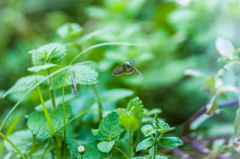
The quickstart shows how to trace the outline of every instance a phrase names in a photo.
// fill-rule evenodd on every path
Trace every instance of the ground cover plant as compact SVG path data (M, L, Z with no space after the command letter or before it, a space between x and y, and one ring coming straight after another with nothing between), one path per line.
M117 159L176 159L180 158L189 159L240 159L240 127L239 88L240 60L239 50L240 42L238 37L239 29L239 2L235 0L227 0L223 2L216 0L155 0L151 1L143 0L109 0L73 1L61 0L57 2L53 1L21 0L1 0L0 5L0 69L0 103L1 107L0 116L0 158L42 158Z

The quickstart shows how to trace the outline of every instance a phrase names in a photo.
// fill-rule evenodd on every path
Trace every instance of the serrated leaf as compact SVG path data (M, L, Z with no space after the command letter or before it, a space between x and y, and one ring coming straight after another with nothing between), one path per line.
M172 148L170 149L175 148L179 146L183 145L183 143L181 139L177 137L162 137L159 141L160 145L163 147L168 148Z
M224 38L220 37L218 37L216 43L216 47L219 53L219 54L232 60L235 58L233 58L233 54L235 50L235 49L231 42L228 40Z
M238 61L232 61L228 63L223 67L226 69L236 75L240 75L240 62Z
M64 95L64 102L67 103L76 97L74 94L66 94L68 95ZM63 101L63 96L59 96L55 98L56 104L56 106L62 105ZM52 99L48 99L50 100L45 101L45 105L47 109L52 109ZM43 110L42 104L39 104L39 105L35 107L35 110Z
M155 131L157 130L154 130L152 125L146 124L148 125L144 125L141 129L141 130L145 137L147 137L157 132Z
M54 64L61 65L61 63L65 60L66 52L65 46L59 43L50 43L45 45L44 45L36 49L30 51L28 52L32 54L32 62L34 66L38 66L47 64L49 63Z
M78 151L78 148L81 144L81 146L84 146L85 150L85 152L83 156L83 159L96 159L100 158L99 159L105 156L104 153L103 153L99 150L98 150L97 146L98 142L97 141L85 143L86 142L74 141L76 140L71 140L67 142L68 146L67 146L69 150L71 155L79 159L81 159L81 157Z
M98 142L97 146L100 151L105 153L109 153L110 152L112 148L115 143L115 141L103 141L99 143Z
M64 86L72 85L73 71L75 72L76 84L84 85L88 85L95 84L99 81L97 79L98 75L97 71L86 65L77 65L68 69L67 73L66 74L65 82ZM54 79L52 85L50 86L50 90L52 90L57 89L62 87L63 83L63 81L65 73L62 73Z
M207 109L206 114L212 114L219 113L217 101L217 99L216 94L207 105L206 108Z
M129 102L126 110L129 112L131 111L132 117L135 117L133 118L137 119L137 120L140 125L143 117L144 110L143 108L142 101L138 98L140 97L137 97L133 99Z
M153 125L155 129L158 129L156 130L160 133L165 133L171 131L175 129L175 127L170 127L167 123L163 121L158 119L158 123L157 124L155 120L154 119Z
M43 138L46 138L50 136L51 134L51 133L47 120L43 111L35 111L29 115L27 124L32 133ZM60 128L64 125L63 114L63 109L61 105L60 107L58 107L51 112L49 113L54 129L55 132L60 130ZM65 109L65 122L67 122L71 116L72 110L70 106L66 106Z
M114 90L110 90L102 93L100 97L101 97L101 101L104 102L112 102L117 101L119 100L133 95L134 92L132 90L124 89L112 89Z
M12 134L8 136L8 139L13 142L14 145L17 146L18 150L19 148L23 154L25 154L32 150L32 145L33 135L30 130L20 130L22 131L17 131ZM6 140L4 144L8 150L9 151L15 153L17 153L15 149L14 149ZM46 145L40 149L35 153L34 153L35 155L42 154L43 154L45 149L48 146ZM36 136L35 145L42 143L45 140L39 137L37 137ZM51 142L49 149L53 148L53 144Z
M83 29L79 24L75 23L67 23L61 26L57 29L57 33L60 37L65 38L73 38L80 35L82 33Z
M131 117L126 116L122 116L121 118L120 116L120 121L123 126L126 130L129 130L130 127L130 131L135 131L139 128L139 124L137 120L138 119L134 119L136 118L129 116Z
M206 76L206 74L198 70L192 69L188 69L184 71L184 75L186 75L196 77L205 78Z
M104 118L102 119L99 126L99 130L98 134L99 138L103 141L117 141L120 137L122 132L122 128L119 119L119 115L115 112L113 112L109 114Z
M7 92L3 94L3 98L9 94L14 93L25 92L32 88L36 83L37 85L37 82L41 80L46 76L34 75L32 76L28 76L20 78ZM47 83L45 82L46 83L43 83L39 86L42 86Z
M137 152L143 150L145 150L153 146L153 145L155 141L150 137L146 139L145 139L138 144L136 150Z
M92 129L92 133L94 136L98 136L99 130L100 129Z
M56 64L49 64L51 63L48 64L37 66L32 67L28 68L28 71L33 72L39 72L39 71L48 69L56 66Z

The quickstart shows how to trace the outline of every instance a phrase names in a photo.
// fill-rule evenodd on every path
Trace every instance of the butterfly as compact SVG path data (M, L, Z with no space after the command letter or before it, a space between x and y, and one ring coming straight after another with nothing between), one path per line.
M127 74L129 74L135 71L136 71L136 73L142 77L143 77L141 73L134 67L136 66L130 65L136 60L135 58L129 62L125 62L124 64L119 65L114 69L112 73L114 76L118 76L124 73Z
M76 95L77 95L76 84L75 72L73 70L73 74L72 85L72 93Z

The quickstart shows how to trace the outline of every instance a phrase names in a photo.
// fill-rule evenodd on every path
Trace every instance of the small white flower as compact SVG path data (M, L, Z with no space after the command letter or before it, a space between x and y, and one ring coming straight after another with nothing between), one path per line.
M85 150L84 146L80 146L78 147L78 151L80 154L84 154Z

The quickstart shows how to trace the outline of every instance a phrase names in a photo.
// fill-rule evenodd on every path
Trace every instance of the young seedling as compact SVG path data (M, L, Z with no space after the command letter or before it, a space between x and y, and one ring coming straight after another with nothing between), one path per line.
M145 137L148 137L138 144L136 151L147 150L145 149L151 148L149 152L149 158L154 159L158 156L157 153L157 145L159 144L163 147L172 149L177 147L183 145L183 144L182 140L177 137L163 137L164 133L168 132L175 129L174 127L170 127L167 123L163 121L158 119L158 116L156 112L155 117L155 119L153 123L153 125L148 124L143 126L141 129L141 130Z

